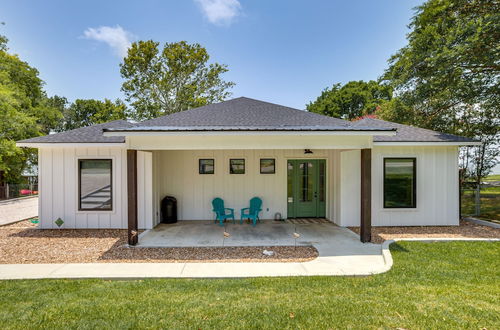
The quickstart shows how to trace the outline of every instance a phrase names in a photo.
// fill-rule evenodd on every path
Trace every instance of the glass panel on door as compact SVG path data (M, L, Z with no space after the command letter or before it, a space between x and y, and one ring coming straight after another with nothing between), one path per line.
M313 164L310 162L302 162L299 166L300 183L299 190L301 194L300 202L309 202L313 200L313 190L314 178L311 176L314 174L313 169Z

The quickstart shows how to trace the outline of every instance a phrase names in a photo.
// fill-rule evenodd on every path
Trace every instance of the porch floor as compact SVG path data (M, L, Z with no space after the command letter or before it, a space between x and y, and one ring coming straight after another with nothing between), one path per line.
M162 224L140 235L138 247L201 247L246 246L292 246L296 245L313 246L320 252L320 256L350 256L354 255L381 256L381 245L360 242L359 236L348 229L340 227L328 221L285 221L263 220L254 227L247 223L240 224L238 220L234 225L231 220L222 227L212 221L188 221L184 220L173 224ZM294 233L301 235L295 241ZM224 237L224 232L229 233L228 237Z

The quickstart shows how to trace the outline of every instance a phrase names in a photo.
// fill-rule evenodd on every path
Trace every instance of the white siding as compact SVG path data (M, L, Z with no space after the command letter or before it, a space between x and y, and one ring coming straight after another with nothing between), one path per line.
M256 149L250 150L182 150L138 152L138 206L139 228L152 228L159 222L159 203L164 196L171 195L178 199L179 220L213 219L211 200L216 197L224 198L227 207L235 208L237 218L241 208L247 207L250 197L259 196L264 200L262 219L271 219L277 211L287 216L286 185L286 159L310 158L327 160L327 218L342 226L358 226L360 214L360 150L334 150L314 149L312 155L305 155L303 149ZM122 147L88 147L74 148L57 147L39 149L40 196L39 211L41 228L56 228L54 221L59 217L65 221L63 228L127 228L127 218L126 149ZM375 146L372 155L372 222L373 226L430 225L458 225L458 148L441 146L411 147ZM111 158L113 162L113 211L78 211L78 158ZM383 209L383 157L417 157L417 209ZM215 158L215 175L198 175L198 162L199 158ZM247 172L243 175L229 175L229 158L245 158ZM259 174L259 158L276 158L276 174Z
M429 225L459 225L458 148L454 146L412 147L413 146L397 147L374 147L372 155L372 225L377 226L406 226ZM383 209L383 157L416 157L417 177L417 207L413 209Z
M193 220L214 219L211 204L212 199L216 197L223 198L227 207L234 208L238 218L241 208L248 207L249 200L255 196L261 197L263 201L263 208L262 219L273 219L275 213L280 212L284 218L287 212L287 180L286 165L287 159L311 158L318 159L327 159L327 201L334 201L331 192L334 186L330 168L333 164L333 156L336 151L320 150L314 150L313 155L305 155L303 149L299 150L213 150L205 151L201 150L185 151L154 151L155 167L154 173L158 184L159 193L154 194L157 204L164 196L174 196L178 201L178 215L180 220ZM198 175L198 161L203 158L215 158L215 175ZM243 176L229 174L229 158L245 158L246 172ZM260 174L260 158L276 158L276 174ZM327 203L327 215L333 215L332 203Z
M138 218L138 229L153 229L153 185L152 156L152 152L148 152L138 151L137 158L137 174Z
M54 222L59 217L65 222L61 228L127 228L127 201L126 178L126 148L102 148L98 147L80 148L56 148L43 148L39 150L39 172L40 180L39 187L40 193L39 208L40 228L57 228ZM113 193L113 211L78 211L78 159L101 158L112 159L113 163L112 173Z
M359 150L354 150L350 151L344 151L340 152L340 158L339 185L340 195L339 220L338 224L342 226L359 226L360 222L360 208L361 204L360 193L361 178L360 175L361 171L360 156L361 154Z

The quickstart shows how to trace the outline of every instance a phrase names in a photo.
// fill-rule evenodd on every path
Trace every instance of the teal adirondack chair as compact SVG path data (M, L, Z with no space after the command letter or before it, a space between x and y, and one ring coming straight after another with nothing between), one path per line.
M262 200L258 197L253 197L250 201L250 207L241 209L241 216L240 223L242 223L244 218L245 219L251 219L252 221L252 226L255 226L258 219L260 222L259 216L259 212L263 211L262 210L261 208L262 206Z
M224 201L220 198L214 198L212 202L213 208L213 212L215 212L216 216L215 222L219 221L219 226L224 226L224 221L227 219L232 219L234 224L235 220L234 215L234 209L230 208L225 208L224 205Z

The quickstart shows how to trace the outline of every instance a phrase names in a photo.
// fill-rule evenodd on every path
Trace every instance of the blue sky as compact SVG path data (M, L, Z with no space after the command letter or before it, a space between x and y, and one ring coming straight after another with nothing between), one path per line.
M413 14L413 8L423 2L414 0L345 0L306 1L236 0L203 0L79 1L58 0L44 1L5 0L0 6L0 20L7 24L0 28L0 33L8 35L10 49L39 70L48 94L65 96L71 100L78 98L123 98L120 88L122 81L119 72L120 57L130 41L152 39L162 43L182 40L199 43L207 48L212 60L230 66L224 79L236 82L233 97L246 96L303 109L308 102L315 99L324 88L338 82L377 79L387 66L387 59L406 43L407 26Z

